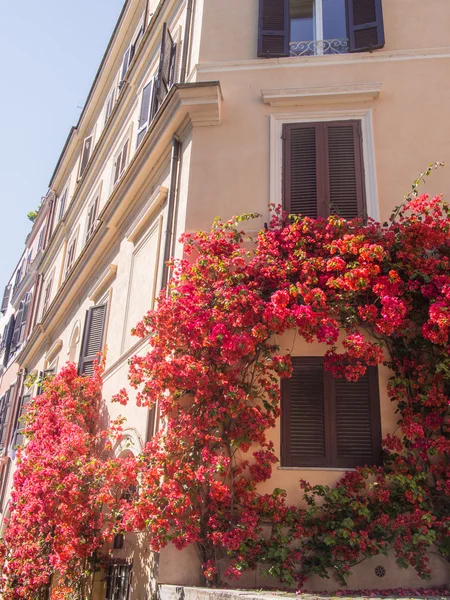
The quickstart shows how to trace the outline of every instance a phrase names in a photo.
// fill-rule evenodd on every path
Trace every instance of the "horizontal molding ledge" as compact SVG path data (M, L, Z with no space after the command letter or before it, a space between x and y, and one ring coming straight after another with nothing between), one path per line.
M382 85L381 83L371 83L369 84L360 84L328 86L319 86L300 88L263 90L261 92L264 103L274 107L287 106L298 106L312 104L330 104L356 102L366 102L371 101L379 97Z

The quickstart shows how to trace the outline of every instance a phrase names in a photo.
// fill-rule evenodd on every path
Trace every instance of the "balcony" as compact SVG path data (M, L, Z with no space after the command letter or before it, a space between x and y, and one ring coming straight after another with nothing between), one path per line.
M289 55L294 57L327 55L348 53L349 49L349 42L347 38L335 38L337 39L304 41L290 42L289 47Z

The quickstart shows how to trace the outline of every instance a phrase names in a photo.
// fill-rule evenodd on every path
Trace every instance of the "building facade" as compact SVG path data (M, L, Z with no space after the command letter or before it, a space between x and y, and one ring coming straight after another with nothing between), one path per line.
M441 0L232 0L127 0L100 66L78 124L71 129L21 257L5 291L0 318L2 376L0 389L1 523L7 517L16 446L22 440L20 415L44 378L68 361L77 361L81 373L89 374L97 352L108 346L103 396L108 400L127 382L128 357L145 350L145 342L132 337L131 329L153 305L169 274L165 264L170 256L181 256L180 233L209 228L214 218L253 212L261 214L251 226L255 232L271 219L271 205L282 205L290 212L322 217L334 212L349 219L362 214L383 222L402 200L411 180L432 161L449 159L450 144L444 132L448 124L450 53L447 30L450 6ZM272 437L282 462L262 491L284 488L292 505L299 502L298 480L304 478L313 483L334 484L345 470L378 458L382 437L395 429L397 418L386 393L387 369L373 370L359 386L358 407L343 430L333 432L348 439L345 449L332 448L321 432L337 423L323 423L329 398L324 397L323 347L298 342L286 334L280 346L293 349L295 386L283 392L283 406L292 406L297 387L311 390L305 402L315 404L322 421L295 411L282 418ZM156 557L145 551L145 538L129 535L116 546L108 577L99 573L95 594L109 600L148 598L157 583L197 584L200 580L199 562L192 548L180 553L169 547ZM351 587L392 587L423 584L409 571L400 571L391 557L376 558L375 562L365 561L355 572ZM137 454L158 426L155 413L130 405L126 410L128 438ZM437 556L432 561L434 584L446 584L449 573ZM430 188L449 195L446 170L434 173ZM250 573L240 584L262 587L270 584L258 573ZM314 439L314 452L305 452L301 440ZM380 581L373 571L377 565L385 566L386 576ZM107 403L111 419L119 415L118 405ZM314 580L310 585L323 590L329 583Z

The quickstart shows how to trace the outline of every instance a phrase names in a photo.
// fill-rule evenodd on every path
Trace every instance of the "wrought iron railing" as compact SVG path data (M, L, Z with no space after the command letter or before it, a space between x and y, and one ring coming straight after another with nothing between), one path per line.
M290 56L314 56L321 55L340 54L348 52L348 39L344 38L339 39L321 40L290 42Z

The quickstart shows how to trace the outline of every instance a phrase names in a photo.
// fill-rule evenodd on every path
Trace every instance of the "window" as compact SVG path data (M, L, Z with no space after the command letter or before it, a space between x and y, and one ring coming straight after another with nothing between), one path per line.
M26 272L29 272L33 257L33 254L32 249L31 249L27 257L26 270Z
M106 596L105 600L128 600L131 582L132 565L122 560L112 560L109 564L106 581Z
M11 408L13 396L14 386L12 386L5 394L0 401L0 447L4 447L6 443L6 435L9 422L10 418Z
M166 23L164 23L163 28L161 46L159 68L155 83L155 90L153 96L153 102L151 114L151 119L155 116L157 111L163 102L170 89L174 82L175 73L176 51L176 45L173 40Z
M18 311L16 317L15 321L15 325L12 337L11 346L11 350L14 351L21 345L25 338L26 328L31 302L32 297L32 293L28 292L26 295L24 300L20 302Z
M119 179L126 167L128 151L128 147L129 141L127 140L116 158L114 166L114 172L113 185L115 185Z
M290 214L301 214L312 218L327 217L333 213L347 219L366 216L366 209L361 124L360 120L316 123L296 123L283 125L283 208Z
M144 32L144 25L143 21L142 21L134 35L132 42L125 52L123 57L121 70L120 72L119 87L119 92L123 86L128 69L131 63Z
M65 210L66 201L68 192L68 188L66 187L60 198L59 212L58 215L58 222L61 221L64 216Z
M84 141L82 153L80 162L79 173L78 178L80 179L84 173L90 158L93 144L93 135L89 135Z
M15 315L11 315L8 323L4 331L1 342L0 350L4 351L3 360L3 365L6 367L8 363L11 347L11 343L14 329L15 321Z
M65 277L67 278L73 266L75 257L77 239L76 237L69 243L68 247L67 258L65 273Z
M46 283L45 287L44 288L44 294L42 312L42 318L45 314L49 306L52 288L53 280L53 274Z
M9 300L11 292L11 284L8 284L5 288L1 306L1 313L4 314L6 313L9 304Z
M107 99L105 106L105 116L104 125L106 125L107 121L108 121L111 114L114 106L115 96L115 87L113 87L112 91L111 91L109 96Z
M87 242L94 232L97 221L97 216L99 200L99 196L97 195L94 200L91 204L88 210L87 221L87 227L85 243Z
M137 141L137 146L139 146L144 136L147 131L151 118L152 99L153 85L153 79L145 86L142 93L139 122L138 126Z
M14 436L14 446L19 446L23 445L25 438L24 432L25 428L25 425L23 417L25 413L31 398L30 394L22 396L20 403L19 410L17 417L16 429Z
M38 244L38 253L42 248L43 250L44 242L44 235L45 231L44 226L39 233Z
M106 321L107 305L103 304L92 307L87 311L79 361L79 375L92 375L94 370L94 361L99 359L99 352L102 352L104 344L104 333Z
M350 52L372 51L384 46L384 32L382 10L382 0L260 0L259 32L258 41L258 56L265 57L300 56L331 54Z
M324 370L324 362L322 357L293 357L293 374L291 378L282 381L282 438L281 457L282 465L288 467L351 468L367 464L380 464L381 456L381 430L377 368L369 367L365 375L356 382L349 382L343 379L334 379L332 375Z

